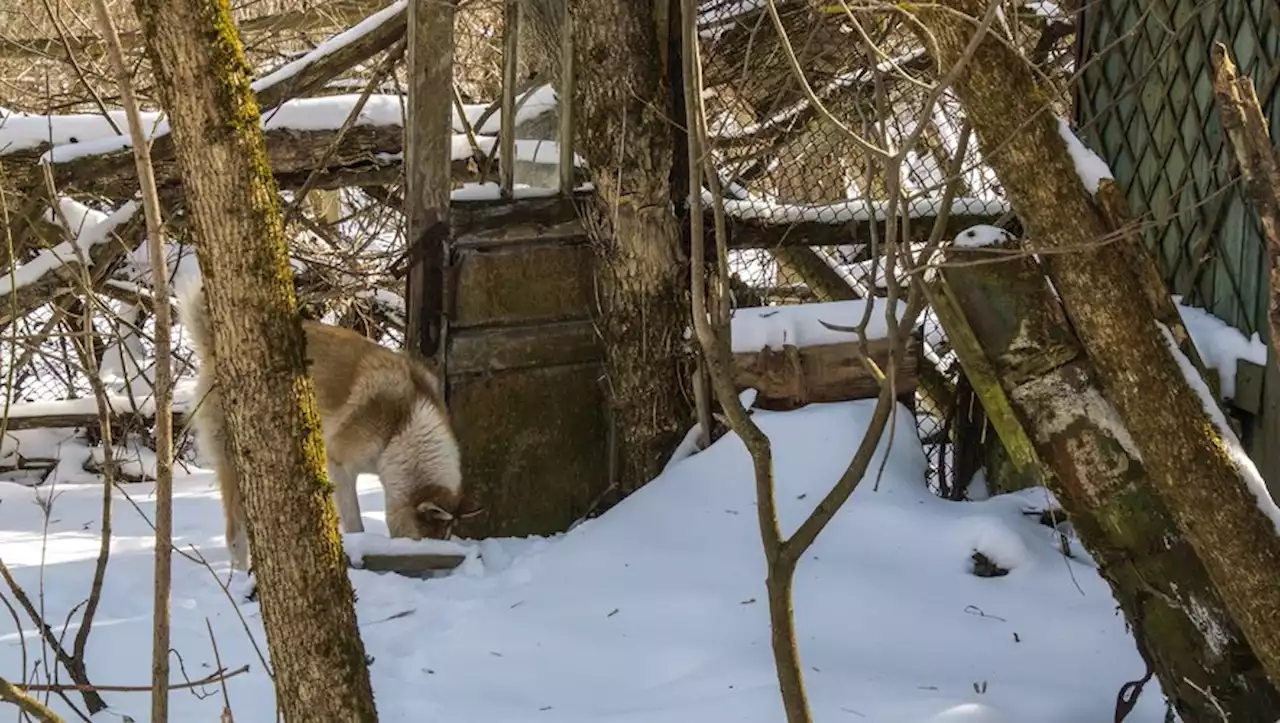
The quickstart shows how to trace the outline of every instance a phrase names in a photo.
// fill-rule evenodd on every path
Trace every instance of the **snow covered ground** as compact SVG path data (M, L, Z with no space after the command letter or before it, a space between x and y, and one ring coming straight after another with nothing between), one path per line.
M783 719L773 671L749 458L738 439L731 436L669 468L660 478L604 515L554 539L469 541L470 557L453 576L423 581L353 570L360 618L382 721L526 722L775 723ZM1050 500L1042 489L965 504L943 501L924 490L925 462L907 410L898 409L896 435L878 491L864 483L803 561L797 576L796 606L801 652L817 721L1074 723L1112 719L1116 690L1145 670L1103 581L1077 543L1065 558L1053 532L1023 511L1043 509ZM99 479L80 469L89 449L52 431L19 432L26 456L58 452L63 462L43 488L0 482L0 554L57 627L87 595L98 543ZM135 484L116 497L113 550L101 607L88 646L90 676L100 685L148 684L152 556L150 484ZM266 649L257 603L243 604L248 632L210 570L176 556L172 597L173 642L191 679L216 669L206 621L211 624L224 666L252 668L227 683L237 723L274 721L273 690L249 639ZM775 445L783 532L794 529L843 470L874 406L870 401L811 406L787 413L756 412ZM219 504L210 473L194 469L176 484L175 537L180 548L195 547L223 577L227 571ZM43 656L26 620L21 636L8 621L0 625L0 676L20 679L25 643L28 669ZM217 721L222 698L214 685L203 700L184 690L172 696L174 721ZM363 477L362 500L369 532L385 532L377 479ZM1162 695L1153 681L1128 721L1142 723L1163 721ZM114 711L145 720L146 693L108 693ZM979 578L969 571L975 549L1012 571L1004 577ZM53 496L47 526L39 501Z

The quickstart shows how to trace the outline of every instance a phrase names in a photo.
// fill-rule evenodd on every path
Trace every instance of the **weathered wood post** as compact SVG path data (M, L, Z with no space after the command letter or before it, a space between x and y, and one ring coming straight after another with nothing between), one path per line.
M1206 570L1151 485L1138 452L1120 416L1101 393L1096 376L1039 264L1015 241L1009 240L982 248L950 247L943 273L949 292L1050 473L1050 483L1090 552L1098 562L1130 624L1139 647L1184 720L1208 720L1203 690L1212 690L1232 719L1259 720L1275 716L1280 700L1211 583ZM1006 258L993 262L993 253L1004 253Z
M449 240L447 235L451 190L452 132L451 103L440 100L451 98L453 89L454 19L455 5L447 0L410 0L408 7L408 74L407 125L405 131L405 212L407 220L406 242L410 266L406 299L406 350L439 362L445 328L444 268Z

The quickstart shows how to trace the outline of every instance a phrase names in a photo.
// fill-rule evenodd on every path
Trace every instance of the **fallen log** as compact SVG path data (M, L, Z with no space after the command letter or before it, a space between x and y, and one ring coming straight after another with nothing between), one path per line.
M780 350L766 347L754 352L741 352L733 354L732 367L735 384L740 391L751 387L759 392L753 406L762 409L778 411L791 410L808 404L876 398L880 391L880 384L863 363L863 353L859 342L854 341L800 347L785 344ZM920 349L915 337L907 340L905 361L895 374L895 395L900 396L914 392L918 381ZM871 339L867 345L868 357L883 369L888 367L891 348L890 339Z

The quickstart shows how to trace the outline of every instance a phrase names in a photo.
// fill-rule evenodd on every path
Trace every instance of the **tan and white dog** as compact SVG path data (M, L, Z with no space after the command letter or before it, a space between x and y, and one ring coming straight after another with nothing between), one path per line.
M343 533L363 532L355 480L359 474L378 474L385 493L386 519L391 537L418 539L447 537L458 514L462 491L459 450L435 375L422 363L345 328L303 320L307 359L317 398L335 500ZM179 287L179 311L200 360L194 422L200 454L215 461L226 523L226 538L234 568L247 571L250 565L245 512L229 442L224 433L224 416L210 363L211 337L201 280Z

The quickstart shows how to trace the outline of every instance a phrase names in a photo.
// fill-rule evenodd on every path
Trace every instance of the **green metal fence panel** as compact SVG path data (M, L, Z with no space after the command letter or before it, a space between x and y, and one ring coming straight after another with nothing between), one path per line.
M1264 244L1257 213L1248 205L1236 181L1237 169L1224 140L1212 92L1212 49L1215 42L1226 43L1243 72L1252 77L1271 121L1273 137L1280 137L1280 93L1275 92L1280 66L1280 5L1274 0L1091 0L1082 12L1079 40L1079 69L1076 87L1076 120L1083 139L1108 161L1120 186L1126 189L1131 210L1143 221L1143 241L1152 249L1171 288L1192 304L1205 308L1247 334L1257 331L1266 337L1267 291Z

